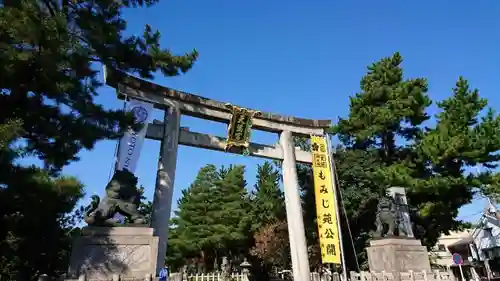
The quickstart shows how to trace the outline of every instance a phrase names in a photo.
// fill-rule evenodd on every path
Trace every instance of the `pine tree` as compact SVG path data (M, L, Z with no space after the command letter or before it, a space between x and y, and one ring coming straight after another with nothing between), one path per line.
M75 225L81 217L81 210L74 209L78 200L83 197L83 185L73 177L52 177L44 170L34 167L22 167L14 162L23 154L14 144L18 139L21 126L20 122L14 121L0 126L0 139L2 143L0 150L0 162L2 166L10 168L0 170L0 234L0 276L8 280L32 280L40 272L53 276L66 270L70 253L71 237Z
M494 168L494 161L498 160L495 154L500 148L500 122L498 117L490 110L480 122L478 116L488 103L479 97L476 90L470 90L466 81L460 77L452 97L437 104L442 111L435 116L437 123L434 128L426 128L423 123L430 118L426 112L431 102L426 94L427 84L424 78L410 79L403 79L402 57L397 53L391 57L382 59L368 68L368 73L361 81L361 92L351 98L349 118L340 120L333 129L343 144L336 151L340 183L343 193L350 224L352 228L358 253L362 251L373 225L377 199L380 193L391 186L401 186L406 187L416 237L423 239L425 245L432 246L440 234L459 228L462 224L456 218L460 207L470 202L474 191L484 188L487 183L493 181L495 174L491 172L480 175L464 175L465 167L479 164ZM361 260L365 257L360 255Z
M348 119L339 118L339 123L334 130L345 144L350 144L358 148L381 148L381 156L386 162L391 163L397 160L398 154L396 142L396 135L410 141L417 138L422 129L417 126L430 118L425 111L431 102L427 95L427 81L422 78L404 80L401 66L402 58L398 52L391 57L385 58L368 67L368 74L363 77L360 84L361 92L350 98L350 111Z
M219 209L217 210L216 231L220 236L222 244L218 250L220 254L224 254L232 258L246 251L244 248L248 241L251 223L250 208L246 187L246 182L244 178L245 167L241 165L235 165L225 169L223 166L219 171L220 178L216 183L216 192Z
M168 240L167 251L165 261L169 268L173 272L182 272L182 267L186 264L186 260L190 255L188 246L183 239L182 234L182 230L172 223L177 219L175 217L169 227L169 235Z
M251 203L252 213L252 227L253 231L256 231L262 227L271 223L284 220L286 218L286 214L284 202L284 197L279 185L280 181L280 172L273 167L272 163L266 161L263 165L258 165L257 170L257 181L255 185L255 190L252 195Z
M152 78L152 73L159 71L168 76L173 76L185 72L191 67L197 56L196 51L180 56L173 56L169 50L161 48L159 44L160 33L146 25L143 36L125 36L126 21L122 17L122 9L153 5L159 0L129 0L125 1L95 0L91 1L83 0L4 0L0 12L0 42L2 49L0 58L0 124L5 124L9 120L21 120L24 131L23 137L27 142L27 150L45 161L46 167L56 172L69 162L77 159L76 155L82 149L92 149L97 140L119 137L129 125L133 124L132 116L120 110L108 110L94 102L94 97L98 95L98 88L101 84L98 78L99 73L96 69L100 64L125 71L137 73L142 77Z
M500 116L495 113L493 109L487 109L487 100L479 97L478 89L470 89L469 84L464 78L460 77L453 90L453 96L436 104L442 111L435 116L437 123L435 127L427 130L416 146L418 158L415 162L415 169L420 176L412 182L412 187L410 197L412 203L416 208L413 218L418 223L417 234L422 235L433 242L438 238L438 234L460 226L456 219L460 207L470 202L474 194L479 191L488 193L491 187L495 186L495 179L499 178L499 173L493 170L498 166L500 143ZM466 167L473 167L479 165L487 169L482 173L465 174Z
M250 228L250 212L248 196L245 188L246 184L244 177L244 166L231 166L227 168L222 167L218 170L214 165L207 165L201 169L192 185L184 191L178 202L179 209L175 212L176 217L172 219L172 225L167 253L167 261L178 267L184 264L187 258L196 258L201 261L197 266L209 271L215 263L220 264L222 256L228 256L230 261L239 259L242 254L246 254L248 250L248 240L251 235Z
M339 183L342 193L342 204L346 207L341 209L341 215L340 220L342 229L344 250L347 265L353 270L359 270L357 261L362 270L368 269L367 258L365 250L374 226L376 205L379 197L379 190L383 187L373 180L373 175L382 165L377 152L373 150L353 149L347 149L339 145L336 149L334 157L338 174Z
M52 275L60 274L66 270L69 260L71 242L71 233L77 218L72 213L78 200L83 197L83 185L75 179L68 177L62 177L55 179L48 176L46 172L34 168L30 169L21 168L11 175L17 178L7 182L7 187L0 189L0 223L2 227L0 234L0 274L9 280L31 280L41 273Z
M182 196L178 201L178 208L172 221L174 226L170 235L169 243L169 247L173 247L177 252L181 252L184 257L200 256L204 261L204 266L207 267L211 266L210 260L214 257L214 249L222 247L222 239L217 226L218 219L216 213L220 209L215 185L219 178L217 168L213 165L207 165L201 168L195 180L190 187L182 192ZM167 248L167 256L170 252ZM176 257L169 256L173 259Z
M145 78L152 78L152 73L159 71L170 77L185 72L191 67L197 56L196 51L177 57L159 46L160 34L147 25L143 36L124 36L126 22L121 16L123 9L156 4L157 0L134 0L120 1L98 0L93 1L79 0L4 0L0 6L0 73L0 169L0 223L5 231L0 231L0 251L4 260L0 261L0 274L14 280L31 280L37 272L52 274L61 269L66 270L69 247L69 233L76 217L69 215L83 193L82 186L76 179L57 176L64 165L78 159L76 155L82 149L92 149L97 140L120 137L133 121L133 117L120 110L108 110L94 102L100 83L97 69L102 65L128 72L136 73ZM44 169L19 166L15 160L26 155L36 156L45 162Z

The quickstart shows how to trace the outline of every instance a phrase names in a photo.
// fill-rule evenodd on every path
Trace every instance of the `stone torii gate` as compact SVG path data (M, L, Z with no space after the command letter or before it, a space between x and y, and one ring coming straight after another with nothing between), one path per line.
M232 111L224 103L158 85L129 75L120 71L107 68L105 72L106 84L117 89L120 100L127 97L152 103L157 108L165 111L164 121L149 123L146 138L162 141L158 167L156 184L153 202L152 227L159 238L157 265L157 270L163 269L167 243L177 157L178 144L219 151L226 151L226 138L182 130L180 124L181 115L185 115L228 124L232 117ZM252 129L260 130L279 134L279 143L272 145L250 143L248 149L249 155L269 159L281 160L283 177L285 201L294 280L306 281L310 280L310 273L308 255L296 167L296 163L312 163L312 154L295 147L293 141L292 135L309 137L313 135L324 135L325 129L331 126L331 120L314 120L282 116L270 113L262 113L253 118Z

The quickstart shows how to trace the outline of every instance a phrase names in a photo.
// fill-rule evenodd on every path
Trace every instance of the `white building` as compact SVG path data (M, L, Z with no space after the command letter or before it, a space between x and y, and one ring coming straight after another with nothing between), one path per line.
M500 212L498 212L494 204L493 205L490 201L479 222L477 227L471 234L473 240L470 246L473 258L478 261L483 262L486 269L491 277L500 277Z
M496 277L500 277L500 214L493 203L489 201L482 216L479 221L477 227L470 231L470 235L462 238L457 241L446 246L449 253L456 253L461 255L464 260L464 265L474 270L479 277L486 277L489 279ZM440 247L438 243L438 248Z
M482 217L477 228L472 232L472 235L476 249L474 252L474 258L481 260L491 259L500 257L500 251L499 253L500 243L500 224L497 213L485 213Z
M466 240L471 240L471 233L474 229L467 229L463 231L450 232L450 235L441 235L436 245L431 252L431 259L434 265L445 267L449 267L453 265L452 254L448 248L448 246L452 245L459 242Z

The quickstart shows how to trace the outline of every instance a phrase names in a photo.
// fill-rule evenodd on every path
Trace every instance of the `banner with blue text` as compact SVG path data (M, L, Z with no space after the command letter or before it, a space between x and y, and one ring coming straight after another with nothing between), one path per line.
M116 169L119 170L127 170L134 173L140 156L142 146L146 135L148 124L150 121L154 106L150 103L132 99L127 104L126 110L133 113L135 118L135 122L143 125L140 130L136 131L131 128L126 132L120 141L119 146Z

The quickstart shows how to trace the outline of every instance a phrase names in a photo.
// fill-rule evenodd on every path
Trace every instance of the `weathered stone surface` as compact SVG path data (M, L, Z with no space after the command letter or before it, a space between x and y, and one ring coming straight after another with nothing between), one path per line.
M231 153L241 154L241 150L235 149L226 151L226 138L212 135L188 131L180 129L179 136L179 144L187 146L208 149L218 151L225 151ZM277 160L283 160L283 150L279 144L269 145L254 143L249 143L249 151L251 156ZM147 126L147 138L161 141L164 136L163 131L164 123L155 120ZM312 155L310 152L304 151L299 148L295 148L296 161L300 163L304 163L308 164L312 163Z
M394 272L398 273L410 271L420 271L424 270L430 272L431 270L428 253L426 247L422 246L420 240L412 238L384 238L380 239L374 239L370 241L370 245L367 249L368 258L370 271L377 272Z
M288 224L288 228L291 257L292 264L293 280L310 281L310 272L307 247L303 220L298 218L302 218L302 208L298 182L297 178L297 174L293 140L291 132L285 131L280 134L280 144L283 149L284 158L282 163L282 167L286 212Z
M105 77L106 75L106 84L115 88L118 89L120 85L128 87L170 99L185 103L189 103L201 108L209 108L218 110L224 112L230 112L223 102L217 101L200 96L173 89L163 86L141 79L137 78L126 73L112 68L106 68ZM329 128L331 125L331 120L317 120L288 116L284 116L272 113L263 112L257 119L261 119L281 123L295 124L295 125L314 128Z
M156 271L156 262L158 247L158 237L153 236L153 229L145 227L88 227L82 230L82 235L75 240L71 257L69 272L69 278L78 278L78 276L85 275L87 280L92 279L110 280L114 274L124 278L142 278L149 274L155 275Z
M425 281L455 281L452 271L446 270L448 271L433 270L432 272L426 271L412 271L396 273L388 272L374 272L364 271L358 272L350 271L350 281ZM334 280L338 281L339 279L334 275Z

